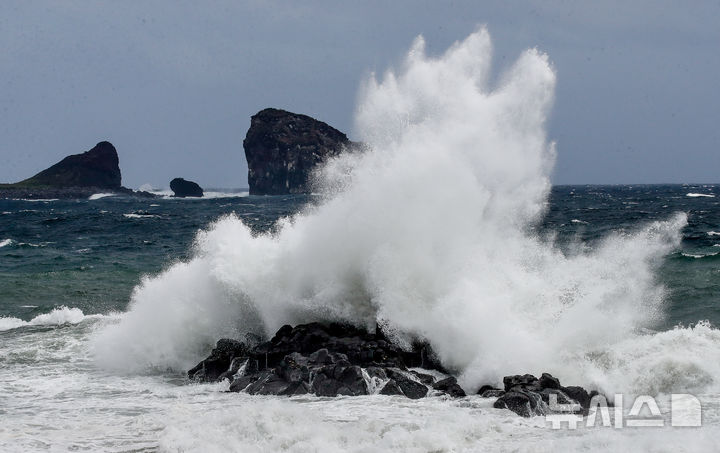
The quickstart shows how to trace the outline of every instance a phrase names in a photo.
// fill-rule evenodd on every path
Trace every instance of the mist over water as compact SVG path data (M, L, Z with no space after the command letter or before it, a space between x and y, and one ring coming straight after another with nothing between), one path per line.
M718 332L706 324L652 335L643 332L663 317L664 290L654 275L664 256L680 244L680 231L688 220L682 212L649 224L638 231L612 234L591 249L560 250L552 237L540 236L535 228L545 212L555 151L544 130L553 99L556 76L546 54L529 49L496 78L491 67L492 45L487 31L482 28L437 57L426 56L423 39L418 37L401 66L378 77L373 74L360 91L356 116L357 136L369 146L363 154L346 154L328 164L316 177L324 201L280 222L272 233L257 234L235 215L221 218L196 237L193 259L173 265L157 277L147 277L133 292L131 306L118 323L104 327L94 335L95 356L103 366L130 372L169 368L187 370L221 337L241 337L246 331L269 335L282 325L321 320L341 320L372 328L378 322L399 340L423 339L429 341L445 365L460 372L461 384L470 390L508 374L549 371L568 383L595 385L606 391L638 391L709 390L716 375L720 357ZM664 369L661 382L648 376L648 367Z

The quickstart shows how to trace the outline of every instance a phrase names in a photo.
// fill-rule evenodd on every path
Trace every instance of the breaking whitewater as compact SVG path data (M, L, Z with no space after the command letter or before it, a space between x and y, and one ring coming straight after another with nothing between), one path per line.
M190 257L143 281L133 291L126 312L86 315L76 308L61 308L32 319L0 318L1 404L0 448L4 451L354 451L716 451L720 437L720 332L707 323L654 331L665 316L667 289L656 278L664 258L678 249L688 220L685 211L671 212L629 230L606 231L600 240L559 245L556 235L538 228L547 212L555 150L544 128L554 98L555 74L546 55L528 49L500 78L492 77L490 36L483 28L437 57L426 56L422 38L417 39L400 68L369 79L362 88L356 113L356 135L369 146L363 154L347 154L329 163L314 181L319 198L296 213L281 217L270 231L258 232L243 215L224 215L197 233ZM378 325L388 342L409 349L420 341L428 345L444 370L450 370L468 396L456 398L438 391L419 399L381 394L384 381L368 379L368 396L319 397L309 394L289 397L227 393L233 378L212 383L188 381L185 373L206 356L220 338L268 340L283 326L312 322L340 322L374 333ZM621 393L626 414L639 394L653 397L661 412L654 427L579 422L577 429L554 429L544 416L522 417L506 409L494 408L495 399L475 395L482 385L503 386L503 376L542 372L611 397ZM678 393L694 395L702 405L702 427L672 427L671 396ZM157 220L125 217L123 222L152 222ZM708 196L692 202L711 202Z

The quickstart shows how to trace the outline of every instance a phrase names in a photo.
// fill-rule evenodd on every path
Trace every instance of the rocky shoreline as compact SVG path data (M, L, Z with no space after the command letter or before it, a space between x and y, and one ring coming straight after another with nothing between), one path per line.
M405 396L412 399L444 395L453 398L466 398L467 392L458 383L451 370L444 369L428 344L417 343L408 352L387 339L378 328L374 334L352 325L312 323L294 326L284 325L268 342L249 335L244 341L221 339L208 357L187 372L190 380L204 382L218 382L226 379L230 381L229 391L253 394L290 396L310 394L323 397L352 396L376 394ZM575 406L572 412L587 413L592 398L600 394L577 386L563 387L557 378L545 373L539 378L529 374L508 376L503 379L504 389L499 389L489 385L482 386L476 393L482 397L495 398L494 408L507 409L525 417L551 413L550 397L556 395L558 404Z

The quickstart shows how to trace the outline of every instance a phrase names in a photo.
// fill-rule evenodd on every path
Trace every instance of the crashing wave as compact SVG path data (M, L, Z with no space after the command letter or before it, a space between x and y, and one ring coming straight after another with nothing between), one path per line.
M590 250L569 253L533 232L546 210L555 150L546 137L545 122L554 97L555 73L546 55L529 49L497 79L491 71L491 44L488 32L482 28L437 57L427 56L423 38L417 38L400 69L369 78L362 88L356 113L356 135L369 146L367 152L343 155L329 162L316 177L323 203L279 221L272 233L257 234L237 216L225 216L197 235L193 260L177 263L158 276L145 278L133 293L129 309L120 322L102 330L94 340L98 360L107 367L133 371L153 367L190 368L219 337L241 337L244 333L273 334L281 325L320 320L341 320L372 329L378 323L399 343L420 339L430 342L445 366L459 370L462 386L468 389L513 373L548 371L566 380L601 385L610 392L648 374L628 376L601 367L603 354L618 345L641 345L646 339L637 333L661 319L665 289L656 282L655 272L663 257L678 246L687 215L679 213L662 222L652 222L634 232L616 232ZM662 352L654 349L645 361L663 361Z

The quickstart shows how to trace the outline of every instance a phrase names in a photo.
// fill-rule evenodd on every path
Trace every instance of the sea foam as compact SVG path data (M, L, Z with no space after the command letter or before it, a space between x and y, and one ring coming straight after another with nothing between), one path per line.
M149 214L129 213L123 214L124 217L131 219L141 219L156 218L160 217L159 215Z
M87 199L91 201L100 199L108 197L111 197L117 195L114 193L97 193L92 195Z
M688 222L684 213L628 231L617 231L589 250L569 253L533 232L545 212L556 149L546 138L545 123L554 98L555 73L547 56L535 49L526 51L497 78L491 71L491 43L487 30L480 29L439 56L427 56L423 39L417 38L399 70L371 76L361 87L356 115L356 135L369 146L364 153L345 154L327 164L315 177L314 188L324 197L322 203L279 221L272 233L258 234L234 215L221 218L197 235L193 260L174 264L157 277L147 277L134 291L128 311L119 323L106 327L93 339L97 360L106 367L133 372L153 367L187 369L197 361L219 337L238 337L248 331L269 335L282 325L319 320L341 320L372 328L378 323L401 343L417 338L429 341L445 365L459 372L461 385L470 390L508 374L549 371L570 383L597 385L609 391L673 386L641 385L649 370L624 367L621 357L604 367L603 356L620 345L630 358L642 351L645 366L668 363L662 350L643 347L648 338L637 333L661 318L665 289L656 283L655 270L664 256L679 245L680 231ZM708 342L707 329L687 331L687 337ZM720 352L707 352L716 360Z
M236 191L209 190L205 190L202 197L175 197L173 191L169 189L157 189L148 184L146 184L141 186L138 190L148 192L165 199L188 201L221 198L241 198L249 196L249 192L240 190Z
M38 315L29 321L25 321L21 319L12 317L0 317L0 331L4 331L26 326L48 326L70 324L77 324L87 319L96 319L104 315L86 315L78 308L69 308L62 305L48 313Z

